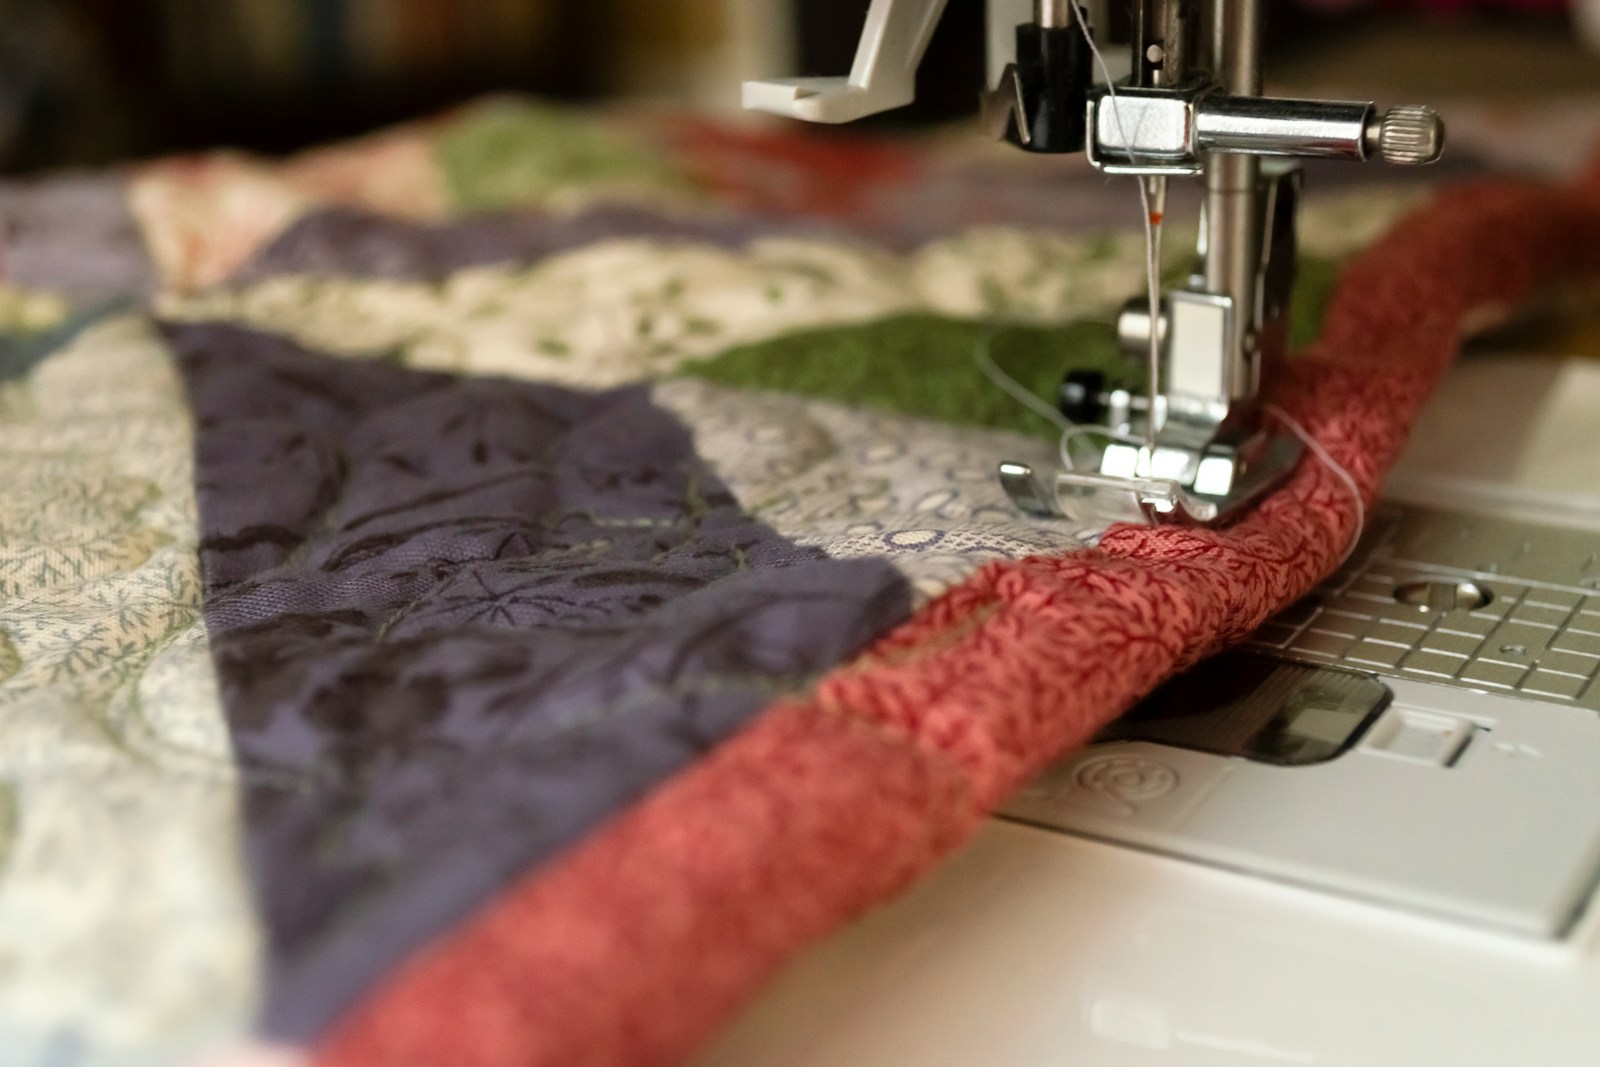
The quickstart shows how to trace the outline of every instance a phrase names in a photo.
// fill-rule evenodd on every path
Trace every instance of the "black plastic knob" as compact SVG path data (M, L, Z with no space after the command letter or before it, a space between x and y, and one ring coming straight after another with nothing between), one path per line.
M1107 410L1105 399L1107 383L1106 375L1102 372L1089 370L1070 371L1061 384L1058 394L1058 408L1067 419L1078 425L1099 425L1103 420Z

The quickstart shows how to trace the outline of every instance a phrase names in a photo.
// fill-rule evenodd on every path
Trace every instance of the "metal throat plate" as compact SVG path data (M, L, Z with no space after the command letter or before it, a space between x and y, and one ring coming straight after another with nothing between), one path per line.
M1586 905L1600 872L1600 729L1600 534L1410 508L1386 508L1353 561L1308 599L1261 628L1244 651L1176 680L1090 746L1055 765L1009 801L1001 814L1012 819L1475 926L1544 939L1562 938ZM1363 694L1359 678L1393 698Z
M1265 625L1249 640L1250 647L1310 663L1333 664L1436 683L1600 709L1600 533L1406 507L1385 507L1353 560L1311 596Z

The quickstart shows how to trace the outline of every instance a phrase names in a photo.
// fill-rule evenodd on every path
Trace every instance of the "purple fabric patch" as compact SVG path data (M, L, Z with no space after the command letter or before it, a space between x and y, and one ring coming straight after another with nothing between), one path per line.
M609 204L569 216L510 214L473 216L442 225L420 224L344 207L326 209L304 217L264 248L230 281L237 286L275 275L298 274L432 281L461 269L497 263L530 263L567 250L615 238L630 238L687 241L736 248L767 234L842 235L845 231L812 220L717 214L700 217L676 217L634 206Z
M86 176L68 175L38 180L22 180L0 183L0 250L5 280L20 287L41 289L90 302L147 296L156 290L156 272L128 203L128 181L118 174Z
M885 561L836 561L788 542L746 514L695 453L689 433L637 386L594 394L514 381L460 378L310 354L284 340L224 325L166 327L197 416L197 469L207 621L242 777L250 860L269 936L270 969L262 1030L272 1038L310 1039L375 979L524 871L571 843L728 736L771 702L847 658L909 611L908 589Z

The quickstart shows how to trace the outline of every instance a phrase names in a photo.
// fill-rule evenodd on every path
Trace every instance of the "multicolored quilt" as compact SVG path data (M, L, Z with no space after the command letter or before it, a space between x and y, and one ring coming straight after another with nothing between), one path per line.
M336 1067L681 1063L784 959L905 885L955 848L1006 793L1187 662L1248 631L1335 566L1358 520L1345 485L1311 461L1255 515L1226 532L1086 528L1018 516L994 480L1001 459L1053 463L1056 432L985 378L979 352L1046 397L1069 365L1121 369L1109 323L1144 271L1135 199L1076 162L1027 159L955 134L900 141L844 139L650 112L586 114L506 99L277 163L225 153L5 185L0 317L0 1064L63 1067L266 1062ZM1532 128L1523 113L1474 111L1461 121L1454 162L1425 177L1319 168L1304 228L1296 360L1275 394L1352 471L1369 501L1471 312L1516 300L1546 280L1600 267L1600 198L1572 186L1483 180ZM1544 111L1544 150L1571 153L1551 124L1593 133L1595 108Z

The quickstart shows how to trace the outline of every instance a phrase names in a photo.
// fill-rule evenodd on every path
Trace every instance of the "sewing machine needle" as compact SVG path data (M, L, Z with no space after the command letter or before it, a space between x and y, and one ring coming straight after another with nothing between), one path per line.
M1148 357L1148 387L1149 405L1146 423L1147 462L1154 466L1157 435L1163 415L1159 398L1162 394L1161 367L1161 350L1165 331L1161 327L1161 273L1162 239L1168 186L1166 176L1150 175L1140 179L1143 184L1143 206L1147 213L1145 229L1146 241L1146 272L1149 306L1151 310Z

